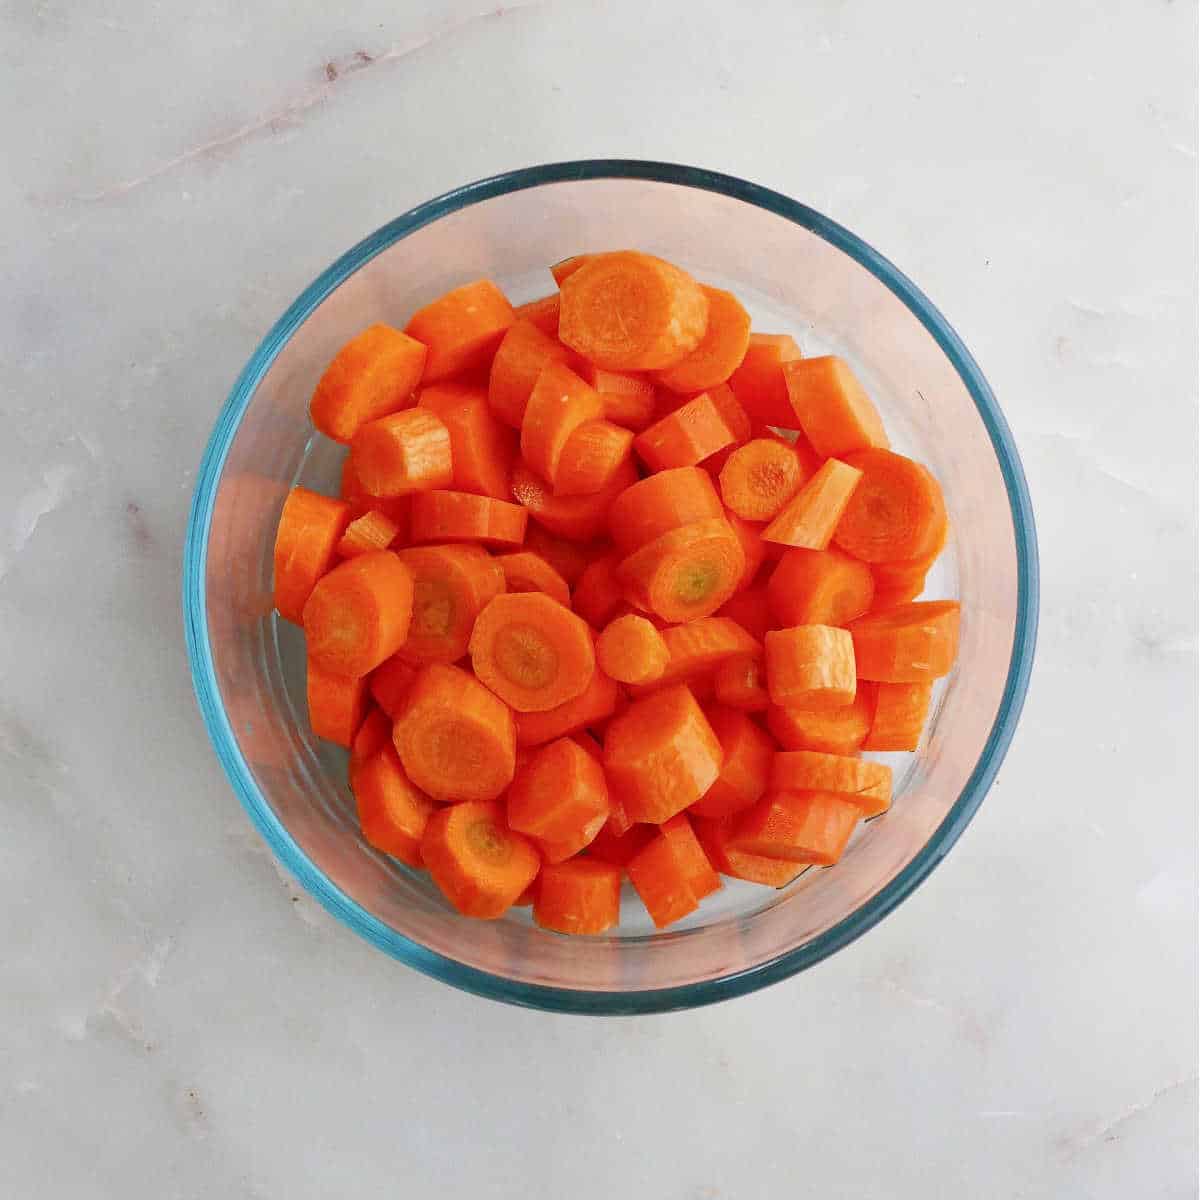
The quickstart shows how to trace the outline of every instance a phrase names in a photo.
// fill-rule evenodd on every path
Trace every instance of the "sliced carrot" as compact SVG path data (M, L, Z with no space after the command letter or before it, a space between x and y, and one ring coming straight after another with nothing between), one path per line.
M723 705L744 712L759 712L767 710L769 702L764 666L760 655L740 655L724 661L715 670L713 679L715 698Z
M849 633L844 629L823 625L803 625L768 632L764 640L766 673L770 697L773 704L818 708L835 708L852 703L856 690L854 646Z
M740 365L729 378L729 385L749 415L755 420L767 425L792 429L797 423L795 412L790 401L782 369L783 363L801 358L801 352L791 335L753 334L749 336L746 352Z
M883 764L846 756L807 750L777 752L772 762L769 788L774 792L796 792L815 791L840 795L856 804L864 817L874 816L887 810L891 803L892 791L892 769Z
M621 796L629 816L636 822L662 823L702 797L720 773L722 756L721 745L690 690L677 684L635 702L609 725L605 734L605 769L611 787Z
M825 550L789 549L783 555L768 580L767 595L773 621L780 626L819 624L840 626L860 616L871 608L875 588L871 572L865 564L834 548Z
M507 706L471 675L455 666L433 663L423 667L411 685L394 728L393 740L409 779L435 799L451 802L494 799L510 784L515 770L515 735L513 717Z
M931 682L917 683L890 683L882 682L874 685L860 684L860 690L869 688L871 696L871 714L870 727L862 744L863 749L874 751L916 751L929 711L932 686Z
M594 759L602 764L603 756L603 748L596 738L586 731L581 731L571 735L572 740L583 749ZM611 814L611 796L610 798L610 816Z
M734 620L754 638L761 642L767 630L774 625L769 612L766 588L759 586L746 588L733 596L717 611L716 615Z
M534 905L534 921L540 927L564 934L591 935L603 933L617 924L620 916L621 869L601 861L579 859L558 864L548 864L542 869Z
M564 606L570 607L571 601L569 588L560 574L543 558L526 550L521 552L497 556L495 560L503 571L508 592L512 593L538 591L544 593Z
M417 673L417 668L403 656L403 650L386 660L371 673L368 679L368 688L374 701L390 720L394 721L401 709L409 688ZM414 601L414 622L416 614Z
M879 414L848 365L836 355L788 361L782 368L789 399L800 428L816 451L824 457L841 456L853 451L875 447L887 447L889 443Z
M750 335L750 316L734 295L720 289L701 286L708 300L708 321L703 337L695 349L675 365L654 373L655 381L673 392L685 394L699 392L725 382L740 365L747 351Z
M316 736L349 748L366 715L368 697L366 680L329 671L309 657L307 665L306 688L310 725Z
M390 497L449 485L453 477L452 455L450 434L445 424L429 409L411 408L365 424L355 433L350 452L354 471L365 490L373 496Z
M944 536L946 517L940 486L926 468L910 459L882 448L847 454L846 463L863 473L835 530L834 538L838 546L855 557L868 562L882 562L925 558Z
M440 809L429 818L420 846L421 857L434 880L454 908L465 915L488 919L498 918L517 901L539 873L541 865L538 853L528 839L506 828L502 807L494 801L472 801Z
M631 684L649 684L662 677L672 655L661 633L645 617L628 614L617 618L608 624L598 638L596 646L597 660L601 668L611 677L619 682Z
M585 689L579 696L545 712L518 713L515 718L517 742L522 746L536 746L561 736L574 733L590 726L595 726L608 719L616 710L620 690L614 681L597 668Z
M761 654L762 646L736 622L726 617L711 616L696 619L684 624L669 626L662 631L661 635L669 654L668 663L658 681L664 685L689 680L712 671L725 661L740 656Z
M544 712L575 698L585 690L595 670L595 655L591 631L584 620L542 592L503 594L492 599L477 617L468 647L476 677L517 712Z
M484 390L478 386L453 382L447 382L426 387L419 393L418 404L436 415L445 425L450 435L453 486L456 490L481 494L504 500L510 496L510 478L516 443L514 432L499 421L493 413Z
M552 363L565 364L571 359L571 352L557 340L554 331L544 331L531 323L518 320L506 332L492 361L487 390L488 402L497 418L515 429L521 429L527 404L536 382L543 369Z
M852 703L837 708L823 709L773 705L767 709L767 727L778 743L786 750L811 750L840 755L853 755L861 746L870 726L871 712L867 695L860 684Z
M387 549L399 536L400 530L396 523L379 510L372 510L350 522L337 545L337 554L343 558L353 557L357 555Z
M659 832L671 848L676 861L681 866L693 894L697 901L722 888L721 880L696 837L687 814L680 813L660 825Z
M784 887L809 868L809 864L769 858L739 850L730 845L738 820L736 816L715 819L693 816L692 825L696 836L713 866L721 873L731 877L776 888Z
M400 551L397 556L411 571L414 582L412 619L407 640L398 653L403 660L412 663L455 662L466 654L471 631L479 613L492 598L505 590L505 580L500 564L479 547L470 545L417 546Z
M533 325L544 333L556 338L559 318L560 295L557 292L525 303L516 307L514 311L517 322L525 321Z
M394 747L388 744L357 768L354 775L353 786L359 821L365 840L374 847L412 866L422 866L420 847L426 827L437 806L407 778Z
M593 545L582 545L577 542L557 536L534 522L528 525L524 545L525 550L540 556L557 572L571 589L576 585L589 563L607 552L607 545L600 543Z
M634 442L634 448L641 459L654 471L659 471L696 465L736 441L736 436L709 393L703 392L662 418L638 435Z
M608 554L594 560L585 568L576 585L572 597L572 608L594 628L600 628L607 624L622 606L624 595L623 585L617 576L618 560L616 554Z
M763 527L745 520L731 512L726 512L726 519L735 533L742 548L744 559L744 566L737 585L739 591L749 587L754 580L767 556L768 545L773 550L774 546L763 541L762 537Z
M489 280L482 279L455 288L415 313L404 331L428 347L428 355L422 377L424 384L434 383L464 371L486 365L515 317L511 304L497 286Z
M614 543L624 557L672 530L693 523L723 516L724 510L710 476L698 467L685 467L658 472L627 487L612 503L609 523Z
M274 547L274 603L282 617L297 624L302 621L303 608L317 582L333 565L336 548L351 518L350 506L344 501L332 499L300 486L291 489L285 501L279 520Z
M355 677L365 676L399 649L408 635L412 609L413 581L410 571L394 553L383 551L350 558L324 576L315 586L302 611L309 657L324 670Z
M409 406L425 367L426 346L408 335L383 324L375 324L366 329L341 348L321 377L310 402L310 414L315 428L334 440L347 445L363 424Z
M605 825L592 841L587 848L587 856L620 867L625 867L633 857L653 839L656 834L655 827L647 825L632 825L622 833L615 833L609 823Z
M723 467L737 447L752 438L754 430L753 422L727 384L720 384L708 390L707 394L720 413L723 421L733 435L733 441L703 461L702 466L716 482Z
M609 796L604 771L601 764L571 738L562 737L538 749L524 769L515 776L507 795L507 819L510 828L533 838L548 862L561 861L583 849L599 832L609 816Z
M940 533L936 535L931 549L921 557L885 562L871 563L870 568L874 581L874 594L872 606L878 610L916 599L925 590L927 573L945 547L949 529L948 521L943 519Z
M579 496L555 496L551 488L523 463L518 462L513 470L512 492L518 503L526 508L534 519L550 532L564 538L585 542L594 540L605 531L615 499L637 482L637 473L631 462L626 461L607 486L593 495Z
M420 492L413 497L411 513L411 538L414 543L471 541L499 547L515 547L523 544L528 514L520 505L486 496L447 490Z
M822 791L776 792L767 795L738 818L729 844L732 848L767 857L828 866L839 860L862 814L858 807L844 796Z
M639 433L654 421L657 410L657 395L653 383L640 373L611 371L583 361L579 366L579 375L603 398L605 419Z
M634 435L632 431L607 420L595 420L584 423L571 434L563 448L554 482L554 494L568 496L593 494L604 489L623 466L629 462Z
M850 623L848 628L853 641L858 673L862 679L895 683L922 683L949 674L957 654L960 614L960 605L954 601L918 601L871 613Z
M720 473L720 491L725 505L746 521L771 521L804 483L805 477L797 453L781 440L759 438L748 441L733 451Z
M789 546L818 550L825 550L861 478L861 472L845 463L831 458L824 463L765 529L762 536L765 540Z
M360 517L371 511L379 511L395 523L398 529L396 542L403 543L408 540L410 496L382 497L372 496L363 486L354 469L352 457L348 453L342 463L339 497L349 505L352 519Z
M688 915L698 907L698 901L692 889L686 866L678 860L674 846L659 832L627 862L625 871L657 928L662 928Z
M564 259L554 264L549 268L556 283L560 286L592 257L591 255L581 254Z
M742 712L719 705L709 705L704 711L720 743L724 758L719 776L702 797L690 806L689 813L712 818L726 817L747 808L761 798L767 788L775 747L773 740L753 721Z
M382 709L372 706L360 725L351 742L349 761L349 772L352 788L354 774L357 768L384 747L392 745L392 721Z

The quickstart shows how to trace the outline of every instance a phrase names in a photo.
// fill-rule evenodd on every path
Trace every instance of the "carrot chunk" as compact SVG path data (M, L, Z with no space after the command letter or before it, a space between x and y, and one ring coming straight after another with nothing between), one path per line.
M508 593L541 591L567 608L571 605L570 590L562 577L543 557L527 551L496 556L495 562L502 568Z
M428 409L412 408L366 423L360 427L351 443L350 457L357 477L366 491L373 496L391 497L449 485L453 477L452 455L450 434L445 424Z
M748 588L754 580L767 556L768 549L777 550L776 546L762 541L762 526L745 520L731 512L726 512L726 519L736 535L743 552L744 565L737 584L738 591Z
M527 402L521 428L520 447L524 462L557 490L557 476L563 452L570 437L579 427L587 422L599 420L603 414L603 404L598 394L562 363L550 363L539 375Z
M343 558L388 549L401 533L398 525L384 513L377 510L372 510L350 522L337 545L337 554Z
M671 847L675 860L682 868L694 897L698 901L722 887L720 879L695 835L687 813L680 813L660 825L659 834Z
M712 616L693 620L685 624L670 626L662 631L661 636L669 655L668 662L658 682L664 684L687 681L712 671L726 661L735 657L761 653L762 646L736 622L726 617Z
M555 478L554 489L556 495L572 496L593 494L607 487L616 474L629 462L634 435L632 431L607 420L587 421L572 433L563 448Z
M548 864L542 869L534 903L534 920L540 927L562 933L584 935L600 934L615 926L619 920L621 875L620 868L604 862L580 859L558 864Z
M628 876L656 927L663 928L694 912L699 904L692 887L685 864L679 862L673 845L659 832L627 862L626 869Z
M521 429L527 404L536 382L543 369L553 363L565 364L571 359L570 351L558 341L553 331L543 331L530 322L518 320L506 332L492 361L486 397L496 417L514 429ZM557 295L555 313L557 321Z
M933 551L944 536L946 517L940 486L927 469L910 459L882 448L848 454L845 461L863 474L834 531L834 539L839 547L857 558L869 562L921 559Z
M767 589L761 586L745 588L734 595L717 611L716 616L729 618L739 624L757 641L761 642L767 630L775 625L768 608Z
M894 683L923 683L949 674L957 654L960 606L956 601L918 601L871 613L850 623L848 628L853 641L858 673L862 679Z
M381 708L371 707L351 741L349 760L349 774L352 788L354 774L358 767L384 747L392 745L392 721Z
M860 689L870 689L870 727L861 745L863 749L875 751L916 751L928 715L932 686L931 682L917 683L885 683L861 684Z
M310 725L315 735L349 748L366 715L367 699L367 681L360 677L352 677L328 671L310 657L307 664L306 688Z
M369 675L367 683L371 696L382 711L392 722L399 713L408 690L417 673L417 668L404 658L403 649L386 660ZM412 628L410 621L410 637Z
M518 306L514 310L517 323L528 322L544 333L556 338L559 318L560 295L556 292Z
M462 383L447 382L426 387L419 393L418 406L435 414L447 428L450 437L453 487L458 491L471 492L506 501L510 497L511 471L516 445L514 432L497 419L482 388Z
M628 486L612 502L609 523L613 540L618 549L625 557L675 528L723 516L724 509L709 474L696 466L658 472Z
M633 447L642 460L654 471L693 466L735 442L736 438L720 409L707 392L703 392L660 419L636 437Z
M479 547L470 545L439 545L407 548L396 554L413 575L413 611L408 637L398 653L404 661L416 664L456 661L466 653L471 632L478 614L493 597L505 591L504 573L499 563Z
M590 843L604 825L609 815L609 794L604 772L599 762L571 738L562 737L539 748L528 763L515 777L507 795L507 820L510 828L533 838L548 862L560 861L573 855Z
M604 415L607 420L639 433L652 423L657 413L657 394L653 383L640 373L610 371L583 361L579 366L579 376L601 395L604 406Z
M445 490L418 493L413 497L411 513L411 538L413 542L451 542L472 541L499 547L514 547L523 544L528 515L522 506L488 496Z
M888 448L889 442L878 412L846 363L836 355L792 360L783 365L782 370L790 401L800 427L815 450L824 457L841 456L849 452L874 447Z
M633 614L626 614L610 622L601 633L596 644L597 661L602 669L611 677L619 682L633 684L648 684L660 679L671 657L669 649L661 633L646 618Z
M775 749L772 739L756 724L742 712L719 705L709 705L704 712L721 745L724 758L720 774L703 796L689 807L689 813L705 817L716 818L728 816L747 808L761 798L767 787Z
M887 765L841 755L804 750L777 752L772 762L769 789L775 792L796 792L815 791L840 795L856 804L864 817L879 815L890 806L892 794L892 771Z
M619 696L618 684L597 668L583 692L578 696L544 712L517 713L515 717L517 743L524 747L534 746L603 722L615 712Z
M772 704L817 708L835 708L852 703L856 690L854 646L849 633L844 629L822 625L804 625L768 632L764 640L767 681Z
M731 843L738 820L737 815L718 819L693 816L692 825L696 836L713 866L722 874L750 882L777 888L785 887L806 870L810 864L765 857L734 848Z
M522 462L516 464L513 471L512 492L518 503L529 511L530 516L548 531L562 538L585 542L594 540L605 531L615 500L637 481L637 473L631 462L626 460L606 486L594 494L579 496L556 496L550 487Z
M795 450L780 440L756 438L735 449L720 472L720 489L724 504L739 516L749 521L771 521L802 486L806 478Z
M779 745L788 750L811 750L840 755L852 755L861 747L869 729L871 712L864 685L860 685L852 702L839 708L822 709L771 705L767 710L767 726Z
M437 382L464 371L486 365L515 317L511 304L491 280L481 279L453 289L414 314L404 331L429 348L421 381L427 384Z
M304 606L317 582L331 568L336 548L350 521L351 511L348 504L298 486L291 489L285 501L279 520L274 548L274 603L281 616L294 623L300 624Z
M745 712L760 712L768 709L769 700L763 663L760 655L738 655L727 660L719 665L714 672L714 691L716 699L724 706Z
M841 626L866 613L871 608L875 587L871 571L865 564L834 548L826 550L789 549L783 555L771 575L767 585L767 597L773 620L779 626L809 625L814 624Z
M408 780L395 749L389 743L356 769L352 784L360 824L365 840L374 847L414 867L421 865L420 846L428 821L438 806Z
M762 534L764 540L789 546L820 550L826 549L861 477L861 472L845 463L833 458L827 460L784 507Z
M775 792L764 797L739 817L729 844L734 848L765 857L829 866L839 860L862 814L861 810L845 796L821 791Z
M560 288L563 283L593 256L585 254L581 254L564 259L554 264L550 268L551 274Z
M655 382L674 392L687 394L701 392L725 382L741 363L748 348L750 333L750 317L739 301L729 292L709 287L701 287L708 301L708 321L703 337L695 349L673 366L654 372Z
M602 627L608 623L622 606L624 597L623 585L617 576L618 560L616 554L606 554L590 563L584 570L573 592L572 603L573 609L594 628Z
M798 422L790 400L782 368L784 363L801 358L801 351L790 335L753 334L749 336L746 352L741 363L729 378L729 385L750 417L760 423L781 428L794 428Z

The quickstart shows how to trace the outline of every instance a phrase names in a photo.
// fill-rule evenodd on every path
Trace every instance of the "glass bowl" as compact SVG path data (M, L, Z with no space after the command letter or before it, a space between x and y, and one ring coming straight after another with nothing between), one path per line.
M889 262L847 230L794 200L738 179L690 167L620 160L564 163L524 169L472 183L415 208L372 234L321 274L286 311L248 362L219 415L199 473L186 541L183 582L186 639L200 707L220 763L255 824L281 862L336 916L388 954L443 981L486 996L532 1007L593 1013L631 1013L691 1007L748 992L811 966L861 935L910 894L949 850L979 807L1011 740L1026 690L1034 650L1037 604L1036 542L1029 497L1015 446L992 392L961 340L927 299ZM339 345L373 321L402 325L413 310L454 285L484 275L496 280L516 304L553 290L547 265L574 253L624 247L640 248L679 263L702 280L736 290L760 330L793 333L807 353L836 351L852 364L880 407L896 447L931 465L942 483L954 532L927 592L962 600L962 636L957 668L937 691L931 720L918 754L885 756L896 768L895 804L884 816L861 826L838 867L809 871L779 892L732 881L685 923L655 932L635 896L626 896L619 932L595 938L568 938L535 927L526 908L491 923L462 918L450 910L428 878L371 849L359 835L341 751L312 737L306 715L300 630L277 619L271 610L272 542L285 493L297 481L335 494L343 449L313 433L305 410L316 379Z

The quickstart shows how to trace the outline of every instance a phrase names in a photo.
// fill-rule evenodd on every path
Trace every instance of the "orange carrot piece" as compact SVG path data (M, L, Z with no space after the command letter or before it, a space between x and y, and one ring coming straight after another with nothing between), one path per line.
M753 423L727 384L720 384L708 390L707 394L733 436L732 442L707 458L701 464L715 482L728 459L739 446L752 438L754 430Z
M517 742L521 747L535 746L598 724L606 720L616 711L619 695L618 684L597 668L583 692L578 696L552 709L542 712L517 713L515 717Z
M340 557L347 558L367 553L388 549L400 534L400 528L387 515L377 510L372 510L350 522L337 545L337 552Z
M449 485L453 477L452 455L450 434L445 424L429 409L411 408L365 424L357 431L351 444L350 455L357 478L371 496L391 497Z
M863 388L846 363L836 355L793 360L783 365L782 370L790 402L801 430L816 451L824 457L842 456L853 451L875 447L886 448L889 444L882 420Z
M578 374L603 398L605 419L639 433L652 423L657 413L657 396L655 386L641 373L610 371L587 362L580 362Z
M611 677L619 682L630 684L649 684L662 677L672 654L663 636L646 618L632 614L628 614L617 618L608 624L598 638L596 646L597 660L601 668Z
M817 791L840 795L856 804L864 817L875 816L887 810L892 800L892 770L886 765L853 757L806 750L777 752L772 762L769 788L773 792L794 792Z
M603 758L603 747L594 736L584 730L571 735L572 740L589 754L593 759L602 764ZM611 796L610 798L610 816L611 814Z
M811 625L843 625L870 610L874 594L874 583L870 570L866 565L835 548L822 551L798 549L787 550L772 573L767 586L767 597L774 623L780 626Z
M867 695L860 685L851 704L831 709L814 709L802 707L773 705L767 709L767 727L780 745L787 750L810 750L839 755L852 755L861 747L868 731L871 713Z
M704 334L698 345L684 358L672 366L654 373L654 381L674 392L686 394L700 392L724 383L740 365L748 348L750 333L750 316L734 295L720 289L702 286L702 290L708 300L708 319Z
M845 462L861 472L862 476L834 532L834 539L839 547L855 557L868 562L882 562L925 558L944 536L946 517L940 486L927 469L913 460L884 449L871 449L847 455Z
M749 441L735 449L720 472L720 491L725 505L746 521L771 521L800 488L805 480L799 458L790 446L779 440L757 438Z
M632 858L656 836L656 828L648 825L630 825L623 833L618 833L613 830L610 817L610 822L606 824L587 847L587 856L623 868L627 865Z
M550 268L551 273L559 287L586 262L593 256L586 254L581 254L564 259L554 264Z
M591 630L581 618L542 592L527 592L498 595L478 614L468 648L477 678L517 712L544 712L575 698L584 691L595 669L595 654Z
M723 887L720 878L696 837L687 814L680 813L660 825L659 833L671 847L675 860L682 868L694 897L698 901Z
M583 545L551 533L535 522L528 525L524 545L525 550L533 553L544 559L561 577L570 588L574 588L588 565L607 551L606 544Z
M339 497L349 505L352 521L372 511L377 511L388 517L398 528L396 542L403 544L408 541L410 496L406 495L388 498L371 496L362 485L356 474L351 456L347 454L342 465Z
M315 736L349 748L366 715L367 705L366 680L329 671L309 657L307 665L306 688L310 725Z
M471 631L479 613L492 598L505 590L505 580L500 564L479 547L470 545L415 546L398 552L397 556L411 571L413 578L413 612L408 637L398 654L409 663L455 662L466 654Z
M749 587L754 580L767 556L768 545L773 550L776 546L764 542L762 538L763 527L745 520L730 511L724 515L729 524L734 531L742 548L744 559L744 566L737 585L738 592Z
M869 567L874 580L874 593L872 606L878 610L916 599L925 590L927 572L945 548L949 530L948 521L943 518L940 532L936 535L932 548L921 557L887 562L872 563Z
M571 352L559 343L553 331L544 331L529 322L519 320L508 329L493 358L488 382L487 397L495 416L507 425L519 430L522 426L528 401L541 371L552 363L565 364L570 361Z
M507 501L510 494L510 478L516 443L514 432L496 418L481 387L457 382L447 382L426 387L419 393L418 406L435 414L447 428L450 436L453 486L457 491L472 492Z
M413 582L409 569L393 553L383 551L357 556L343 562L319 581L303 607L303 622L310 658L325 670L354 677L364 676L401 648L408 634L412 610Z
M692 889L686 866L678 860L674 845L659 832L629 860L625 868L630 880L656 926L661 929L688 915L698 907L698 901Z
M365 840L374 847L414 867L422 865L420 846L427 825L437 806L407 778L394 747L388 744L358 767L354 774L353 787L360 826Z
M817 708L836 708L852 703L856 690L854 649L850 634L844 629L823 625L803 625L768 632L764 640L766 672L770 697L773 704Z
M807 870L810 864L764 857L736 849L730 845L738 820L736 816L715 819L693 816L692 822L693 829L710 862L722 875L781 889Z
M634 441L634 448L641 459L654 471L693 466L735 442L736 437L709 393L702 392L643 431Z
M767 591L763 586L746 588L733 596L719 609L715 615L728 618L740 625L757 641L761 642L767 630L775 624L772 620L768 608Z
M392 746L392 721L382 709L371 706L350 743L349 772L352 789L354 774L357 768L386 746Z
M488 496L445 490L418 493L413 498L411 513L411 538L414 543L429 542L476 542L499 547L514 547L523 544L528 515L522 506Z
M515 732L512 714L505 704L468 673L454 666L431 662L422 668L410 687L394 727L393 740L409 779L435 799L450 802L494 799L511 783L515 770Z
M960 605L954 601L918 601L871 613L850 623L848 628L853 641L857 669L861 678L873 681L895 683L922 683L949 674L957 654L960 616Z
M794 428L798 421L790 401L782 369L784 363L801 358L801 352L791 335L753 334L749 336L746 352L740 365L729 378L729 386L752 419L767 425L783 428Z
M584 423L571 434L564 446L555 478L554 489L556 495L569 496L594 494L606 487L621 468L629 462L634 435L632 431L607 420L597 420Z
M564 364L553 361L540 372L529 396L521 426L520 445L523 462L545 480L555 486L563 452L572 434L586 423L599 420L603 414L603 403L598 394Z
M711 479L705 471L695 466L657 472L627 487L613 502L609 524L616 548L626 556L674 529L724 515L724 509Z
M404 331L429 348L422 379L423 383L430 384L488 363L504 335L515 319L513 308L499 288L491 280L481 279L453 289L414 314Z
M274 604L283 618L298 624L302 621L303 608L317 582L331 568L337 546L350 520L351 510L346 502L329 498L297 485L288 493L279 519L274 547Z
M768 709L769 700L762 658L758 655L739 655L725 661L716 668L713 678L715 698L724 706L745 712L760 712Z
M527 885L520 895L513 903L512 907L532 907L536 897L540 874L540 870L539 873L530 884Z
M395 720L401 709L409 688L417 673L417 668L410 662L405 660L403 650L384 661L368 677L368 688L375 702L391 721ZM416 616L414 602L414 621Z
M767 857L828 866L839 860L862 814L861 810L846 797L833 793L818 791L769 793L739 817L729 844L732 848Z
M426 346L404 333L383 324L374 324L343 346L323 373L310 402L310 414L315 428L334 440L348 445L361 425L409 406L412 401L412 393L420 381L426 361Z
M579 496L555 496L550 487L522 462L516 464L513 471L512 492L518 503L528 510L530 516L550 532L562 538L585 542L594 540L605 531L615 500L637 481L637 473L631 461L626 461L605 488L591 495Z
M725 817L741 811L759 800L766 791L775 752L775 743L758 725L743 713L717 704L706 707L705 714L722 747L723 762L719 776L700 799L689 807L689 813L711 818Z
M495 560L503 571L508 593L531 592L542 592L567 608L571 605L570 591L565 581L545 559L528 551L497 556Z
M765 529L762 535L765 540L789 546L818 550L825 550L861 478L861 471L832 457L826 461Z
M622 605L624 596L623 586L617 575L618 560L616 554L607 554L591 562L584 570L573 592L571 607L594 628L600 628L607 624Z
M762 646L737 623L726 617L711 616L695 619L685 624L669 626L660 633L669 654L668 663L658 681L663 685L686 681L712 671L729 659L740 656L761 654Z
M562 737L539 748L527 765L515 777L507 793L507 818L509 827L534 839L547 862L563 861L588 845L604 826L609 814L609 792L601 764L571 738Z
M722 762L721 745L693 695L686 686L674 685L634 702L606 729L604 766L611 787L620 795L630 818L637 822L661 824L700 798L718 777Z
M884 683L860 685L860 691L870 689L870 727L861 745L863 749L874 751L916 751L929 712L932 683Z
M534 904L534 921L540 927L564 934L593 935L602 933L616 925L620 915L621 868L607 863L585 859L543 866Z
M557 292L525 303L516 307L514 311L517 323L524 321L535 326L542 332L556 338L559 318L560 295Z
M514 904L538 875L541 865L539 855L529 840L507 829L501 805L493 801L470 801L440 809L429 818L420 846L421 857L435 882L454 908L464 915L488 919L498 918Z

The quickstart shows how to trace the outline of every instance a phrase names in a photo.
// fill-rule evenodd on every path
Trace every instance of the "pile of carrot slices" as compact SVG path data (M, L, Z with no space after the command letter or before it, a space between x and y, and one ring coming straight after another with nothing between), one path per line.
M939 482L924 466L891 450L880 415L846 363L834 356L805 358L791 336L754 333L738 299L649 254L623 251L576 256L551 269L560 290L516 309L492 281L468 282L420 309L402 330L378 324L357 335L330 362L310 402L315 428L348 448L338 499L294 487L282 509L275 549L275 606L306 632L308 706L313 733L349 748L349 778L366 842L414 868L424 868L459 913L489 919L528 903L539 926L565 934L600 934L618 924L622 880L627 877L659 928L687 916L728 877L781 888L809 866L837 863L859 821L885 812L892 801L891 769L858 753L917 749L935 680L951 671L958 643L959 604L916 600L948 534Z

